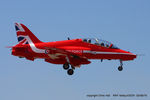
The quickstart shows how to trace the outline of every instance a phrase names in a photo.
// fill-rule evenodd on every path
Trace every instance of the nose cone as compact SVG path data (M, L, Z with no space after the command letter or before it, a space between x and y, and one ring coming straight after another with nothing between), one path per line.
M134 59L138 56L134 54L129 52L129 53L132 57Z
M133 60L138 56L128 51L120 50L124 55L122 55L122 58L125 60Z

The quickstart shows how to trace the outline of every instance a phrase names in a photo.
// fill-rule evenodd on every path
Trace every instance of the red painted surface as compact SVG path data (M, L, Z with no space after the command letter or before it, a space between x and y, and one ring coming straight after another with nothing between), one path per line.
M110 47L114 44L112 44L108 47L94 44L83 41L83 39L77 39L60 41L52 42L41 42L27 27L22 24L17 23L15 24L16 28L17 34L19 41L20 42L16 45L12 47L12 55L26 58L33 61L34 59L39 58L45 59L45 61L51 63L56 64L60 64L69 63L74 66L79 66L83 64L87 64L92 63L88 60L91 59L108 59L115 60L117 59L125 61L130 60L132 60L136 58L136 55L131 53L117 48L114 48Z

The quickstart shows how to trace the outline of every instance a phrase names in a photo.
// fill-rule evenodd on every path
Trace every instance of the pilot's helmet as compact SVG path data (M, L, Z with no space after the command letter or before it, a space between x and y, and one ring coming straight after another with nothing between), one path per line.
M87 39L82 40L85 42L87 42Z
M88 43L91 43L91 39L90 40L89 38Z
M101 46L104 46L104 43L101 43Z

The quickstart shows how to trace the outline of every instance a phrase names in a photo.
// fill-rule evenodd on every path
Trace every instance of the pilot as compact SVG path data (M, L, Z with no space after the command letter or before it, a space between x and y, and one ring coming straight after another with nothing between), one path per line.
M106 45L107 49L109 46L107 43Z
M90 40L89 38L88 43L91 43L91 39Z
M85 42L87 42L87 39L82 40Z
M101 43L101 46L104 46L104 43Z

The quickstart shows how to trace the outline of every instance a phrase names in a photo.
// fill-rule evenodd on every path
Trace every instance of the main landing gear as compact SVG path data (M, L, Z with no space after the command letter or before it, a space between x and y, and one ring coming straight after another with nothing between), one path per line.
M66 63L64 65L63 63L63 67L65 70L69 69L69 65L70 64Z
M69 63L65 63L64 65L63 63L63 67L66 71L67 69L67 74L69 75L73 75L75 68L75 67L71 65L71 68L69 70L70 64Z
M119 71L122 71L123 69L123 64L121 59L120 61L120 66L118 68Z

